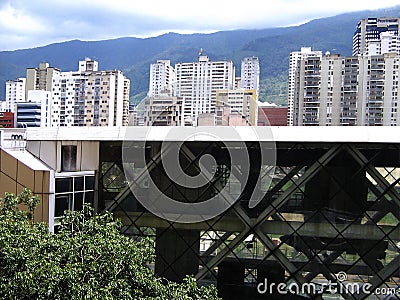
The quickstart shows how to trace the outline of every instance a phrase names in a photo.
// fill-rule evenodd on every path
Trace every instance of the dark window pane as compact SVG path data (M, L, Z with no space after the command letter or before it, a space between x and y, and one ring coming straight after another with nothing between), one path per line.
M72 186L72 178L57 178L56 181L56 193L71 192L73 191Z
M79 211L83 209L83 192L81 193L75 193L74 196L74 211Z
M69 195L57 195L55 199L55 212L54 216L57 217L61 216L63 215L65 210L69 210L70 208L70 201L72 194L67 194Z
M62 146L61 150L62 156L62 162L61 160L62 167L62 171L76 171L77 150L77 146L73 146L67 145L69 146Z
M85 203L90 203L93 207L94 201L94 192L86 192L85 195Z
M85 179L85 190L94 190L95 181L95 177L93 176L86 176Z
M75 177L74 180L74 190L77 191L83 191L84 189L84 178L82 177Z

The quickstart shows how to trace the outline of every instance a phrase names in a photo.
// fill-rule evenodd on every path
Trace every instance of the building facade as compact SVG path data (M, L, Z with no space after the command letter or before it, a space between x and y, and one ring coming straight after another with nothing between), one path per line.
M323 57L306 57L299 60L295 78L294 91L295 96L289 118L293 121L292 125L322 126L331 125L392 126L400 126L399 101L399 84L400 56L395 53L388 53L382 55L342 57L338 55L327 55Z
M171 96L167 93L165 94L160 94L156 96L152 97L147 96L144 102L143 117L143 126L183 126L182 120L183 106L183 99L175 96Z
M19 128L30 127L48 127L50 124L50 115L51 97L51 93L47 91L41 90L29 90L27 97L27 101L19 102L16 103L15 120L15 127Z
M60 74L60 70L54 67L50 67L49 63L45 62L40 63L38 68L27 68L26 73L26 84L25 88L26 92L25 91L26 97L29 90L39 90L52 91L52 80L53 76Z
M257 126L287 126L288 107L284 107L276 106L268 105L270 106L259 106L258 109L258 117Z
M62 72L53 76L52 100L51 109L51 119L50 126L123 126L128 125L129 109L129 98L130 82L120 70L104 71L98 71L95 62L87 60L80 62L80 71L76 72Z
M359 21L358 25L353 37L353 49L352 56L363 55L377 55L392 52L394 52L400 55L399 40L400 18L390 18L387 17L383 18L366 18Z
M235 89L231 90L218 90L216 100L216 113L218 118L222 111L219 107L229 107L229 115L236 115L241 116L248 125L253 126L257 126L257 94L256 90Z
M258 57L247 57L242 60L241 65L241 88L244 89L251 90L255 90L257 94L257 98L259 94L259 89L260 81L259 83L260 73L260 66Z
M170 60L159 60L155 63L150 65L150 79L148 96L153 97L157 96L161 94L165 95L166 94L172 96L174 91L175 70L171 65Z
M241 115L248 124L257 124L257 113L256 109L259 90L259 83L260 65L257 57L247 57L242 60L240 77L235 77L235 68L232 61L211 61L201 48L198 61L194 62L177 63L172 68L170 60L160 60L150 65L150 75L148 96L143 107L139 105L135 110L136 121L132 124L150 124L149 120L155 119L151 115L163 105L159 104L163 102L173 106L179 105L180 107L174 110L177 117L178 111L182 111L181 115L182 121L168 121L169 124L180 124L184 126L194 126L205 123L222 123L218 121L208 121L214 118L218 119L222 116L210 116L217 113L216 105L229 105L231 111L236 110L235 114ZM182 100L171 99L172 95ZM145 117L145 108L150 110ZM201 121L197 120L201 114ZM225 97L219 100L218 97ZM221 114L221 109L217 112ZM172 113L167 111L167 115Z
M5 110L12 112L16 111L15 110L15 104L18 102L22 102L26 100L26 78L18 78L14 80L7 80L6 83L6 93Z
M316 59L322 57L322 51L315 51L310 47L302 47L301 51L291 52L289 60L289 67L288 90L288 125L294 125L293 117L295 113L295 99L299 98L298 91L300 91L296 88L299 83L299 65L305 58L312 57Z
M82 73L83 72L98 71L98 61L93 60L89 58L85 58L85 60L81 61L79 61L79 67L78 71Z
M14 128L14 113L12 112L11 112L4 111L0 112L0 128Z
M235 81L235 69L232 61L210 61L209 57L200 53L198 62L178 63L175 66L176 77L175 86L175 96L184 97L184 108L183 115L186 122L196 125L198 115L202 113L214 113L216 100L217 90L229 90L233 89Z

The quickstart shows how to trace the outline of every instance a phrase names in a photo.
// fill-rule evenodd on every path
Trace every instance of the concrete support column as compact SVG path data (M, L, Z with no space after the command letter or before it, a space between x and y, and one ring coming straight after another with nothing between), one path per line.
M341 223L352 220L357 217L365 211L368 191L367 180L365 171L360 170L361 167L346 153L341 153L336 157L324 168L317 173L305 186L305 193L304 206L305 210L312 212L318 210L326 216L319 221L326 222L326 217L333 223Z
M156 254L155 271L157 275L164 277L169 280L180 282L187 275L194 275L198 272L199 266L200 233L200 231L190 230L158 229L156 229Z

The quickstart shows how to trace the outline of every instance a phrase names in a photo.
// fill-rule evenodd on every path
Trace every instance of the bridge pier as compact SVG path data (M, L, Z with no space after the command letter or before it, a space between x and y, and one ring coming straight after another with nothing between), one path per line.
M198 272L199 268L200 231L196 230L184 230L170 229L156 229L156 251L155 270L156 274L172 281L181 282L186 275L193 275Z
M305 185L304 202L304 209L312 214L316 211L321 212L311 217L313 221L325 223L328 222L335 224L354 222L354 224L359 224L361 220L354 220L360 218L365 210L367 202L368 187L367 183L366 172L350 156L347 152L342 152L337 155L328 165L318 171L316 175Z

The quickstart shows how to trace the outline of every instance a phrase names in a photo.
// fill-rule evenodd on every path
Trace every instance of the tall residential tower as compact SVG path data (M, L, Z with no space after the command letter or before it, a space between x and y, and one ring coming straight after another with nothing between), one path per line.
M295 113L295 99L299 98L298 91L296 86L299 82L300 78L299 69L299 64L305 59L309 57L317 59L322 57L322 51L313 51L311 47L302 47L300 51L292 52L290 53L289 68L289 73L288 96L288 126L295 125L294 122L293 117Z
M15 111L15 104L18 102L24 102L26 99L26 87L25 89L26 82L26 78L18 78L14 80L7 80L6 83L6 99L5 103L6 107L4 108L8 111L13 112Z
M175 70L171 65L170 60L158 60L157 62L150 65L150 79L148 95L149 97L153 97L163 94L165 97L165 94L172 96L173 95L173 91L175 76Z
M242 60L241 65L241 87L242 89L251 90L255 90L257 94L258 97L259 93L259 87L260 81L259 83L260 73L260 66L258 57L247 57Z
M378 55L391 52L395 52L400 55L399 38L400 18L390 18L386 17L384 18L368 18L360 20L353 37L353 56L362 55Z
M29 90L39 90L52 91L52 78L60 73L60 69L52 67L46 62L39 63L39 68L27 68L26 73L26 98Z
M235 69L232 61L210 61L209 57L205 55L200 51L198 62L177 63L175 66L176 77L175 88L175 96L184 97L184 103L183 116L185 122L189 122L196 126L198 114L207 113L215 113L215 108L216 96L217 90L224 90L233 89L235 78Z
M365 55L346 57L329 54L323 57L305 57L298 61L296 72L296 79L293 89L294 99L291 112L289 116L292 121L292 125L350 125L373 126L400 126L400 99L398 93L399 89L400 65L400 56L395 53L388 53L381 55Z

